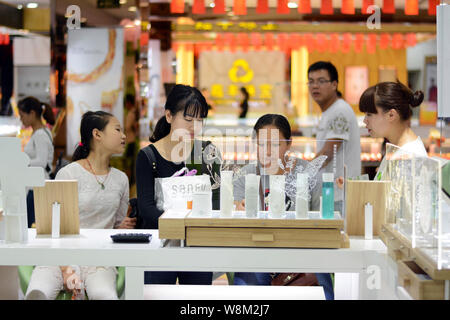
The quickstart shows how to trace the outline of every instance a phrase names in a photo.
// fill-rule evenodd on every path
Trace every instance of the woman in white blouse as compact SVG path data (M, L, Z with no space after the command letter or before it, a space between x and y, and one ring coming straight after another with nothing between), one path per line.
M88 112L83 115L80 128L81 140L73 156L73 162L60 170L56 176L56 180L78 180L80 228L93 228L100 229L125 228L130 229L134 228L136 222L135 218L126 217L129 197L129 184L127 176L122 172L109 166L112 155L123 153L125 146L125 136L119 122L113 115L100 111L95 112ZM83 286L90 300L111 300L118 299L116 291L116 271L115 267L69 266L62 267L54 266L37 266L34 270L26 294L25 299L55 299L60 290L64 288L72 291L75 297L84 297Z
M40 167L44 168L45 177L49 180L49 174L51 173L54 154L54 149L51 131L43 124L42 117L49 125L54 125L55 119L53 112L50 106L33 97L28 97L18 102L19 113L22 124L26 127L31 127L33 131L29 141L25 146L24 151L30 159L30 166L35 167ZM35 220L33 191L31 189L27 195L27 209L28 227L31 227Z

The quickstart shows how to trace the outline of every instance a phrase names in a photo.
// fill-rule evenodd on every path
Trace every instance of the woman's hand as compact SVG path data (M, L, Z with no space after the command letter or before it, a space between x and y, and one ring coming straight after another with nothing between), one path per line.
M62 274L64 287L67 291L72 292L73 298L80 294L81 294L81 280L80 278L70 266L66 266L68 267L61 267Z
M336 180L337 187L340 189L343 189L344 185L344 178L342 177L338 177Z
M124 219L118 227L118 229L134 229L136 225L136 218L132 218L126 217Z
M236 211L245 211L245 199L244 199L240 201L235 201L236 209Z

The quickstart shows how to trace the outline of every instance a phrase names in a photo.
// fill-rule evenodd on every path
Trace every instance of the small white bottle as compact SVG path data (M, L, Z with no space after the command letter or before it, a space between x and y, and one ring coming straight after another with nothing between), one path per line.
M259 183L260 177L255 174L247 174L245 177L245 209L247 218L253 218L257 217L258 209L258 205Z
M308 216L309 205L308 196L309 194L308 175L304 173L298 173L297 176L296 202L296 218L298 219L307 218Z
M285 175L270 175L270 184L269 205L269 209L270 213L273 218L281 218L285 213L286 204L285 203Z
M231 217L232 215L234 201L233 192L233 185L232 181L233 173L232 171L221 171L220 174L221 179L220 190L220 217Z

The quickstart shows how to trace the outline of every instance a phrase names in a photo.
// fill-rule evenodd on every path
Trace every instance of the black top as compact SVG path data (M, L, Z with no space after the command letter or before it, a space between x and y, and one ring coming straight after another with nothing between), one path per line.
M176 172L185 167L184 163L175 163L164 159L153 145L150 145L156 157L156 170L157 176L155 177L153 171L152 167L144 151L140 150L137 157L136 166L136 179L139 219L140 221L138 222L139 228L146 229L158 229L158 218L164 212L157 208L155 197L155 178L159 178L171 177Z
M170 177L176 172L186 166L189 170L196 169L197 175L206 174L211 175L212 173L206 167L203 156L203 150L210 142L204 142L196 140L194 143L202 150L201 154L196 155L193 146L190 159L193 160L189 163L182 162L178 164L167 160L162 157L153 144L145 148L151 148L154 154L156 163L156 174L155 174L151 163L143 150L139 151L136 162L136 176L137 198L137 205L138 209L137 224L136 228L141 229L158 229L158 219L163 212L157 208L155 197L155 178L163 178ZM212 205L214 211L220 209L220 188L212 189ZM214 163L212 166L213 173L220 176L220 163ZM211 176L211 185L215 182Z
M245 100L241 103L240 108L241 108L241 112L239 116L239 118L246 118L246 115L248 111L248 102L249 101Z

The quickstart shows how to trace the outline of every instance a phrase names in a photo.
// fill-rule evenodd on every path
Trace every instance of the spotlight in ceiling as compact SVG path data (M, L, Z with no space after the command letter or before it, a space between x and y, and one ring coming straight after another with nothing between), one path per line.
M298 4L294 2L289 2L288 5L288 7L292 9L292 8L296 9L294 8L298 8Z
M33 9L31 8L37 8L38 6L38 4L33 2L31 2L27 4L27 8Z
M128 9L128 11L132 12L136 12L137 10L136 6L130 6Z

